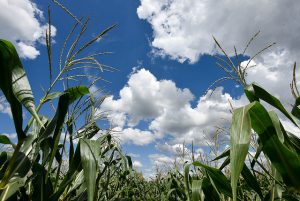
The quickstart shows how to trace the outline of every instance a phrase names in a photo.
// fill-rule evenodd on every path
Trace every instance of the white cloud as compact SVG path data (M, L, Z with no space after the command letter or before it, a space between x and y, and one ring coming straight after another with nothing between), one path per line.
M253 60L250 65L257 65L248 70L246 79L247 83L251 83L255 81L269 92L279 98L286 107L290 110L294 100L291 94L289 85L292 78L292 71L293 63L300 59L300 39L297 33L300 33L300 25L298 22L300 18L300 11L299 13L300 2L296 0L292 0L287 3L279 0L269 1L271 0L237 1L233 0L219 1L215 0L207 1L191 0L187 1L173 0L140 0L141 3L137 10L138 17L145 20L151 24L153 31L153 38L151 42L154 53L163 57L168 56L181 62L188 60L191 64L197 62L202 55L207 54L216 54L218 50L212 38L212 34L216 37L224 49L233 57L233 50L234 44L237 48L238 52L242 52L246 44L253 34L259 30L261 31L259 35L253 42L248 49L245 54L249 56L252 56L268 44L276 41L277 44ZM165 130L163 132L177 130L171 123L170 115L166 115L165 119L163 116L150 123L153 129L157 128ZM213 114L215 110L207 108L208 103L201 102L201 109ZM221 115L220 117L226 119L226 113L222 105L219 104ZM215 123L214 115L210 114L198 119L212 118ZM182 111L181 116L188 117L188 108L186 111ZM191 126L186 123L186 130L192 131ZM239 102L246 103L246 99L244 95ZM300 80L300 75L297 70L296 76L298 81ZM198 128L203 128L203 124L198 122ZM224 98L218 103L225 104ZM176 116L172 119L177 122ZM186 138L190 135L182 135Z
M281 48L289 50L291 53L300 54L300 40L297 33L300 33L300 25L298 22L300 18L300 14L299 10L300 2L296 0L292 0L287 3L285 1L277 0L269 1L271 0L237 1L233 0L221 1L214 0L208 1L191 0L187 1L175 0L140 0L141 4L137 9L137 13L140 19L146 20L151 24L153 31L153 39L151 43L159 55L167 55L182 62L188 60L193 63L197 61L202 54L214 54L216 51L215 45L212 39L212 34L216 37L225 49L233 53L233 46L236 45L237 49L241 51L254 33L260 30L261 34L249 49L249 53L252 54L269 42L277 42Z
M150 160L154 166L156 166L160 167L165 166L169 167L173 165L174 163L174 158L170 157L166 155L160 154L150 154L149 157Z
M291 92L290 88L290 84L292 80L292 70L295 60L289 54L288 50L282 50L280 51L272 51L264 53L260 58L256 60L251 62L250 65L257 65L254 67L249 69L247 73L247 79L246 79L248 83L256 82L260 85L270 93L274 95L278 98L289 108L291 104L294 104L294 99ZM296 73L298 80L300 79L300 74ZM246 61L241 64L244 65L249 61ZM299 81L298 85L299 87Z
M139 169L143 167L142 163L139 161L135 160L134 162L133 160L133 167Z
M160 115L166 107L171 108L177 108L181 107L188 102L193 99L192 93L187 89L183 89L183 90L176 88L175 83L169 80L165 80L157 81L156 77L148 71L144 69L141 69L131 75L128 81L128 85L123 88L120 92L120 99L116 100L113 100L114 97L108 97L102 105L102 109L109 110L118 111L119 115L115 120L115 121L119 122L119 126L125 125L124 118L124 114L123 116L120 114L130 113L130 117L128 120L128 125L135 126L140 120L150 118L156 117Z
M132 153L130 153L126 154L133 158L139 158L140 156L140 154Z
M40 54L38 50L34 47L30 45L26 45L25 43L21 42L20 41L17 45L18 49L20 53L20 57L31 59L34 59L35 58Z
M8 102L7 102L5 97L4 96L0 96L0 113L8 114L12 119L12 115L10 106Z
M159 150L165 153L173 154L178 155L182 155L183 153L186 154L190 154L191 151L185 146L183 145L185 144L177 144L171 145L166 142L163 144L157 144L155 147Z
M196 107L191 107L191 101L195 98L189 89L179 89L172 80L157 80L155 76L147 70L141 68L130 75L127 85L121 89L119 98L109 97L102 103L100 111L106 111L109 113L116 131L120 131L118 136L123 143L132 143L140 145L148 144L167 135L172 137L172 143L179 144L185 142L206 145L211 141L212 137L216 130L215 126L223 127L229 124L231 118L229 100L233 105L238 106L245 102L244 98L240 100L235 100L228 94L223 92L223 88L217 88L211 96L211 90L205 95L200 97ZM149 126L143 131L137 128L139 123L143 121Z
M1 29L0 34L0 38L2 38L13 42L16 46L19 53L21 57L30 59L34 59L39 55L39 51L35 47L37 43L44 43L45 31L47 25L41 23L43 20L43 12L38 8L36 4L29 0L0 0L0 6L1 10L0 15L0 25ZM52 26L52 36L56 36L56 30L54 26Z
M112 130L116 133L114 133L115 136L120 139L121 143L124 143L140 145L146 145L154 141L156 137L151 131L145 131L135 128L128 128L124 129L117 127Z

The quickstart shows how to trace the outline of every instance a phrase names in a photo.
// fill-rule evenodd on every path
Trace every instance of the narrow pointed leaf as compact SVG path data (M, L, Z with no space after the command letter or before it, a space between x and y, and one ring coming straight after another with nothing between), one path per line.
M201 200L201 199L202 189L201 191L202 181L200 180L193 180L192 183L192 201L197 201Z
M299 107L300 103L300 97L298 97L295 101L295 103L292 109L292 112L291 113L300 120L300 111Z
M213 161L215 161L228 156L230 155L230 149L225 150L222 154L221 154L212 160Z
M259 196L263 201L263 195L261 189L257 180L255 176L254 176L246 165L245 163L244 165L241 173L246 182Z
M54 144L52 147L51 156L49 160L49 167L52 167L52 165L54 158L57 153L61 131L62 126L63 126L69 105L71 104L77 99L83 96L84 95L89 93L89 91L87 87L83 86L79 86L67 89L59 99L58 106L56 113L49 125L45 130L45 131L42 135L39 140L40 142L49 136L53 134ZM49 175L49 170L52 168L49 168L48 173ZM48 179L48 177L45 178Z
M268 157L278 172L281 174L282 178L286 185L295 189L300 190L300 159L299 155L295 152L291 151L288 147L281 143L276 132L276 129L267 111L259 102L255 102L249 111L252 127L259 136L260 140L262 144L262 150Z
M82 165L84 173L85 182L86 184L88 197L88 201L93 201L96 187L97 172L98 168L98 163L96 158L100 155L100 151L98 142L96 141L85 139L81 139L80 142L80 152Z
M232 190L230 184L230 183L226 177L220 170L203 164L198 161L196 161L192 163L194 166L202 167L207 173L212 183L216 190L217 191L229 197L232 197Z
M296 120L292 115L292 114L287 111L279 100L279 99L275 97L268 92L264 89L255 83L253 83L245 88L245 93L250 101L251 102L256 101L260 99L268 103L279 110L298 127L300 128L300 126Z
M190 180L189 176L190 177L189 173L190 169L190 164L186 164L184 167L184 179L185 193L189 201L190 195Z
M230 146L231 144L230 153L230 160L231 180L231 184L233 192L233 200L236 201L237 199L237 186L240 174L243 168L245 159L248 152L251 136L251 124L250 117L248 113L249 108L251 108L253 104L253 103L248 105L234 110L234 111L232 119L232 123L230 133Z
M14 145L9 138L5 135L0 135L0 143L3 144L10 144L14 146Z

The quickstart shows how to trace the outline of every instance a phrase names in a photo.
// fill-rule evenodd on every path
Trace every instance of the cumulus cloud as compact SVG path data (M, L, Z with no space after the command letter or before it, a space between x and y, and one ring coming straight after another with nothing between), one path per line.
M164 80L158 81L155 76L145 69L142 69L131 75L126 86L120 91L120 99L114 101L112 96L106 99L104 103L102 104L102 108L108 110L117 111L118 115L114 114L115 123L119 125L123 125L126 123L123 114L130 114L130 118L128 120L128 125L135 126L140 120L145 119L156 117L160 115L166 107L171 108L179 108L194 98L192 94L189 89L183 89L183 90L176 88L175 83L169 80Z
M292 80L292 70L295 60L292 59L287 50L279 50L275 51L265 52L258 60L251 61L250 65L256 66L251 68L247 71L247 79L246 79L248 83L256 82L264 88L269 92L274 95L278 98L289 108L291 104L294 104L294 99L291 92L290 88L290 84ZM296 72L297 80L300 78L300 74ZM246 61L241 64L245 66L248 61ZM298 81L298 87L300 83Z
M297 34L300 30L300 25L298 22L300 18L300 11L299 13L300 2L296 0L292 0L287 3L279 0L269 1L237 1L233 0L221 1L213 0L209 1L189 0L191 1L169 0L140 0L141 3L137 10L138 17L146 21L151 24L153 31L153 37L151 43L154 54L162 56L167 56L180 62L188 61L191 63L196 63L203 54L215 54L219 53L212 38L213 34L230 56L234 55L233 46L237 47L238 52L242 52L248 41L259 29L261 34L251 43L245 55L252 56L268 44L276 41L277 44L251 61L250 65L256 65L248 70L246 79L247 83L256 82L272 94L279 98L288 109L291 109L290 105L295 101L291 94L289 85L292 78L292 68L295 61L299 61L300 55L300 39ZM152 128L157 128L156 124L164 130L170 131L173 127L168 125L162 117L151 123ZM296 73L297 80L300 80L300 74ZM209 109L203 108L210 113L215 111ZM186 116L189 112L183 112ZM246 61L242 64L244 65L249 61ZM280 116L283 121L284 117Z
M188 60L192 63L198 61L199 57L204 54L212 54L216 53L215 45L212 39L213 34L227 50L232 54L234 45L241 51L253 34L259 30L261 31L261 35L249 49L248 54L252 54L264 46L269 42L277 42L281 48L289 50L292 53L299 55L300 51L299 49L300 41L297 33L300 31L300 24L297 22L300 18L300 14L299 10L300 2L296 0L291 0L288 4L282 0L266 1L255 0L253 1L237 1L233 0L221 1L214 0L210 1L188 0L190 1L172 0L140 0L141 3L137 10L138 17L147 21L151 24L153 31L153 39L151 43L156 50L156 54L167 55L182 62Z
M119 131L118 135L123 143L132 143L142 145L151 143L166 136L172 137L172 143L191 143L192 141L197 144L207 145L210 141L216 130L216 126L222 127L228 125L231 118L229 100L237 107L243 103L244 99L238 100L233 99L228 93L224 93L222 88L217 88L212 95L210 91L199 99L196 107L192 107L191 103L194 99L194 96L189 89L179 89L174 82L170 80L159 80L148 70L143 68L131 74L127 84L121 90L118 98L111 96L106 99L101 106L100 111L107 111L111 117L114 130ZM146 122L147 128L143 130L137 128L141 122Z
M133 167L139 169L143 167L142 163L140 161L136 160L134 161L133 162Z
M172 166L174 163L174 158L171 157L166 155L160 154L152 154L148 156L150 157L149 158L153 165L156 166L160 167L167 166Z
M137 128L126 128L124 129L117 127L112 130L115 132L115 136L120 139L121 143L133 144L140 145L146 145L152 142L156 139L155 135L150 131L141 130Z
M9 104L4 96L0 96L0 113L1 113L9 115L12 119L12 116L11 109Z
M1 29L0 34L0 38L2 38L13 42L16 46L19 53L21 57L25 58L32 59L36 58L40 53L36 48L37 43L44 43L45 31L48 26L40 21L44 21L43 16L43 12L38 8L36 4L29 0L0 0L0 5L1 9L0 16L0 25ZM54 26L52 26L52 36L56 36L56 30Z
M163 143L165 144L157 144L155 147L160 151L165 153L174 154L189 154L191 151L185 146L183 145L185 144L177 144L171 145L167 142Z

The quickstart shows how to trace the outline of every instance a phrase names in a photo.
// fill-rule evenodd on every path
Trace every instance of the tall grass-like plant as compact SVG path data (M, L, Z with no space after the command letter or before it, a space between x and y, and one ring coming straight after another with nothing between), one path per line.
M109 54L109 52L94 53L86 55L86 49L93 45L97 40L105 36L114 26L109 27L87 42L83 42L82 38L88 26L88 21L77 21L68 35L62 47L59 62L59 71L57 75L53 74L52 45L50 13L49 8L49 26L46 33L46 41L49 63L49 86L36 108L32 91L24 69L15 48L11 42L0 38L0 88L10 106L18 140L16 145L6 135L0 135L0 143L12 148L1 152L0 159L0 200L86 200L90 201L118 199L122 195L123 187L121 181L126 179L131 172L131 158L123 155L119 147L115 142L109 130L103 130L97 126L97 121L104 118L103 114L96 113L96 108L101 104L105 97L96 96L90 92L89 88L102 78L91 76L85 73L84 69L95 69L101 72L114 70L114 68L100 63L97 58L102 55ZM50 118L40 113L41 108L46 106L54 109L54 115ZM33 116L24 126L23 113L23 107ZM87 86L76 84L84 77L91 81ZM59 82L63 84L63 91L52 91ZM69 40L75 35L74 41Z
M45 200L49 201L100 200L187 200L191 201L250 200L300 200L300 139L286 130L275 112L267 110L261 101L274 107L298 128L300 117L300 99L296 76L296 63L293 69L293 79L290 85L295 101L292 111L288 111L279 100L256 83L247 84L246 79L251 60L274 44L269 45L250 58L246 66L242 66L235 47L235 61L230 57L214 37L215 43L224 56L216 56L218 66L228 75L213 83L212 86L225 80L232 80L241 85L249 101L247 105L234 109L230 131L230 148L211 161L206 157L195 158L193 150L191 163L183 162L183 167L178 167L178 163L174 162L174 168L164 172L159 172L150 180L145 179L142 174L133 170L131 158L124 155L109 130L101 129L96 122L106 117L96 111L103 101L105 97L96 96L88 90L102 77L87 75L85 70L92 69L100 72L116 70L99 62L97 58L110 52L86 54L86 50L116 26L108 27L90 40L84 42L89 20L79 19L60 3L55 0L53 1L76 20L62 47L58 63L59 72L55 75L53 68L50 8L48 12L49 24L46 34L46 45L48 54L49 86L43 90L44 94L36 107L30 84L16 50L11 42L0 38L0 88L5 98L10 106L18 142L13 142L5 135L0 135L0 144L5 147L0 155L0 200ZM48 117L40 112L43 107L54 108L52 117ZM23 118L23 109L27 110L32 117L26 123ZM259 33L250 40L241 54L244 55L251 43ZM89 82L86 86L77 83L86 77ZM61 91L54 91L59 83L63 86ZM216 161L221 161L214 166L209 165ZM182 159L185 160L184 143Z
M250 62L258 55L273 45L272 44L263 49L249 59L246 66L242 66L235 48L235 53L238 63L236 66L233 61L227 54L218 41L214 38L217 46L225 56L223 57L215 56L221 63L216 64L229 75L218 80L212 85L224 80L233 80L244 87L244 91L250 103L240 108L234 109L233 114L230 133L230 148L215 159L225 158L225 160L219 169L213 169L197 161L192 164L201 168L204 173L207 182L211 184L216 193L206 190L203 185L204 179L191 180L184 186L192 185L197 181L197 195L191 198L195 200L251 200L255 199L262 200L299 200L300 182L299 172L300 170L300 140L296 135L285 130L277 115L274 111L269 111L260 103L263 101L277 109L292 123L299 128L300 115L298 106L299 104L299 93L296 83L296 64L294 65L293 74L293 80L290 86L295 99L295 105L290 113L279 100L256 83L246 84L246 79L247 71L250 67ZM229 165L229 169L230 183L220 170ZM256 136L258 147L251 146L251 140L253 136ZM258 32L249 42L242 54L244 54L248 47L258 34ZM189 177L189 168L187 168L185 176ZM200 199L200 192L203 192L205 197ZM263 164L258 158L263 157L265 162ZM256 151L255 155L250 155L252 150ZM202 182L202 185L198 184Z

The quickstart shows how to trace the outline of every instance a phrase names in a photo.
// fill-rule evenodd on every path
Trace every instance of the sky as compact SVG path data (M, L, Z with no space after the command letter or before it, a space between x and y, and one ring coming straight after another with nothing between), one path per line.
M96 74L88 71L84 73L102 77L109 82L99 81L92 90L101 89L110 95L98 109L99 112L108 112L115 135L119 139L125 153L132 156L135 167L146 175L151 175L156 167L174 162L179 152L184 149L186 153L185 160L189 160L192 141L197 154L206 152L211 144L217 128L225 128L219 138L228 142L228 130L231 120L230 101L235 109L248 103L241 86L231 81L224 82L213 91L207 90L213 82L227 75L216 64L216 60L212 55L222 56L214 41L212 35L219 41L230 57L234 57L234 46L240 54L252 36L260 30L260 33L241 57L245 64L249 58L266 46L275 42L277 43L250 62L256 66L249 69L246 79L248 83L256 82L280 99L289 108L294 102L289 86L292 78L292 69L294 62L299 61L300 55L300 2L296 0L257 0L247 1L227 0L221 1L213 0L89 0L66 1L62 0L60 2L78 18L91 19L83 40L87 41L109 26L118 25L88 51L92 53L108 51L114 54L100 56L100 62L119 69L113 73L107 72ZM69 31L76 21L52 1L0 0L0 38L12 41L17 48L37 101L42 95L41 86L47 87L49 83L47 53L45 42L45 30L48 26L47 10L50 5L52 26L54 74L58 72L59 52ZM1 133L7 134L13 141L16 136L11 120L9 104L1 96L0 109ZM284 126L298 134L300 133L287 120L280 116ZM42 110L46 115L48 110ZM224 149L225 144L219 149Z

